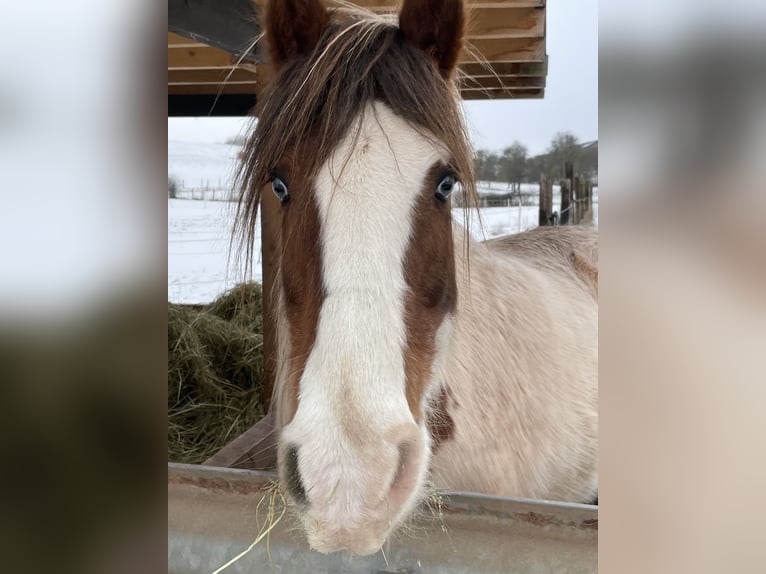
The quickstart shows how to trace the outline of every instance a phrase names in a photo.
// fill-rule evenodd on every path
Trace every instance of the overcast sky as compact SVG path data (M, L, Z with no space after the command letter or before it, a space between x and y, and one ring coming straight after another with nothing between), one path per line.
M570 131L583 142L598 139L598 0L551 0L547 5L547 49L549 64L545 98L536 100L489 100L464 102L474 148L499 150L517 140L525 144L533 155L545 151L556 131ZM244 130L246 118L168 118L168 140L222 142Z

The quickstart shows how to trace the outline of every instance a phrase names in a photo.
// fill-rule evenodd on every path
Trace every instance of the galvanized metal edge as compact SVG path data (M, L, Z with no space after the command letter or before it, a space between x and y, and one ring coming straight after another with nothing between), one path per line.
M411 522L397 532L378 554L368 557L354 557L341 554L323 555L310 550L295 518L289 514L272 530L268 538L225 572L296 572L388 573L541 572L583 573L597 571L598 506L451 492L443 492L424 505ZM168 464L168 573L210 573L249 546L264 524L265 505L261 502L276 478L275 473L177 464Z

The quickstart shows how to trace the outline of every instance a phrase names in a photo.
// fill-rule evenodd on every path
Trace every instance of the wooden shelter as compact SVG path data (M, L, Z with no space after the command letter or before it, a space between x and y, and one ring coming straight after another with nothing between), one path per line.
M262 45L251 46L261 32L254 0L168 0L168 116L240 116L248 114L256 102L258 93L270 75L271 69ZM467 45L460 62L462 95L464 99L523 98L543 98L545 89L547 64L545 40L546 30L546 0L502 0L490 1L466 0L469 10ZM397 5L396 0L355 0L356 4L380 13L395 12Z
M253 42L261 33L255 0L168 0L168 116L244 116L251 112L263 87L272 73L263 44ZM540 98L544 96L547 70L546 39L546 0L465 0L469 10L467 44L459 63L462 97L466 99ZM276 454L268 446L272 420L270 412L263 421L233 441L206 462L210 465L259 469L266 467ZM263 292L270 293L275 267L273 260L279 234L279 204L268 193L261 205ZM265 401L268 405L274 370L274 333L268 307L268 298L264 298L264 375ZM356 4L380 13L394 13L399 3L394 0L355 0Z

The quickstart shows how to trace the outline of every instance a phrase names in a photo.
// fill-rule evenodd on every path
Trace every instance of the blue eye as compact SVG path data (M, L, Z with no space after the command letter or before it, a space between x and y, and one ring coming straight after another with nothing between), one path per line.
M436 198L444 202L448 199L453 190L456 183L456 178L451 175L446 175L440 182L437 187L435 194Z
M271 181L273 190L280 203L285 203L289 198L289 194L288 189L286 183L282 179L277 176L274 176Z

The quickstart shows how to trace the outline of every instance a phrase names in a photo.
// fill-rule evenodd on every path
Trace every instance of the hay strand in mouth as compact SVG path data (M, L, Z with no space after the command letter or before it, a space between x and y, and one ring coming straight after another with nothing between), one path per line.
M270 532L277 526L284 516L287 506L285 499L279 488L278 482L273 481L259 502L256 508L256 524L258 520L258 512L264 501L268 496L268 508L265 521L261 527L258 534L252 543L243 551L223 565L212 572L212 574L218 574L247 555L254 548L265 539L270 564L273 564L270 551ZM281 512L277 515L275 509L277 496L281 505Z
M431 485L427 485L427 494L424 501L424 506L430 510L433 517L439 520L442 532L446 535L449 544L453 552L457 552L450 535L444 519L443 506L444 508L444 499L441 491Z

